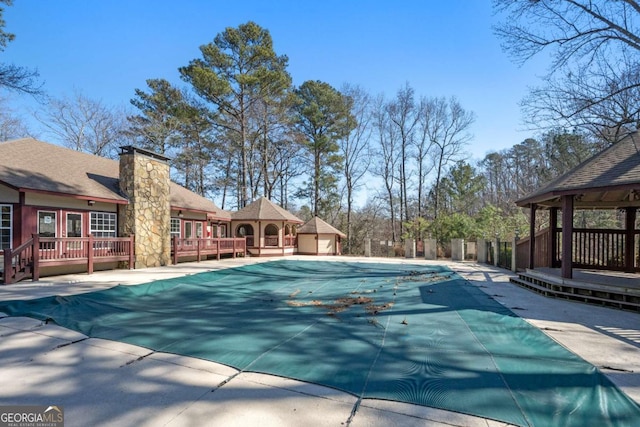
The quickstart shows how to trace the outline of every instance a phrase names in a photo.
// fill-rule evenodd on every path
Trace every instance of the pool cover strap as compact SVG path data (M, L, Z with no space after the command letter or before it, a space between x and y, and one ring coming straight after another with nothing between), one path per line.
M470 414L524 426L638 426L640 408L592 366L545 335L474 286L444 267L404 264L383 264L279 260L134 286L119 286L108 290L66 297L51 297L28 301L0 302L0 312L49 320L87 335L130 343L155 350L208 359L244 370L278 375L333 387L363 398L378 398L406 402Z

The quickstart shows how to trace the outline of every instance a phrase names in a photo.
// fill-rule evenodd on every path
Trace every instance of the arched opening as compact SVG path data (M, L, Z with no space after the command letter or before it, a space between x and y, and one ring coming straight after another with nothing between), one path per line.
M268 224L265 228L265 246L273 246L277 247L279 242L279 231L278 227L274 224Z
M247 247L254 247L254 231L252 225L248 224L239 224L236 230L236 236L239 237L246 237L246 238L247 244L246 242Z

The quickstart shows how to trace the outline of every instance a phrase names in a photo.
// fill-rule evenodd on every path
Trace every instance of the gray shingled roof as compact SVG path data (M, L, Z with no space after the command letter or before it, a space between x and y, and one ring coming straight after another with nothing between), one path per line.
M323 220L316 216L310 220L302 226L298 228L297 233L300 234L336 234L344 238L346 235Z
M527 207L534 203L539 204L544 207L559 206L561 195L576 195L575 207L595 207L614 208L640 205L637 199L640 194L640 152L640 133L634 133L595 155L563 175L555 179L541 188L529 194L516 202L518 206Z
M251 203L242 209L231 214L234 221L240 220L251 221L265 220L278 221L285 221L297 223L302 223L304 222L291 213L262 196L261 198Z
M88 154L29 138L25 138L0 143L0 181L16 189L28 191L41 191L109 201L116 203L126 203L127 199L119 191L119 162L114 160ZM216 217L223 219L230 219L230 213L219 209L213 202L171 181L170 185L171 207L208 212L216 212Z

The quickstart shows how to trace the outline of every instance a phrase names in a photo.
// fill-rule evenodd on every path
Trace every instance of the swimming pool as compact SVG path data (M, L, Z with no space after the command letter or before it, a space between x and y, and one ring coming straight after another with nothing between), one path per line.
M446 267L405 264L383 264L344 262L279 260L133 286L119 286L108 290L66 297L51 297L28 301L0 302L0 311L50 320L90 336L126 342L160 351L212 360L245 371L273 374L334 387L361 397L395 400L466 413L520 425L633 425L640 418L640 408L591 365L564 348Z

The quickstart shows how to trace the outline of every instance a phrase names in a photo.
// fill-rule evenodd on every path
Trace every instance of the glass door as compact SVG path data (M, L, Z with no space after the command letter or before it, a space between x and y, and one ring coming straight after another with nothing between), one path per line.
M46 238L53 238L57 237L57 213L53 211L38 211L38 236ZM44 242L40 241L40 249L48 253L43 255L46 257L52 257L55 252L56 244L55 242Z
M65 233L67 238L70 238L64 243L65 252L65 256L73 258L78 257L82 257L82 249L83 245L81 241L72 238L82 238L82 215L78 213L66 213L66 228Z

